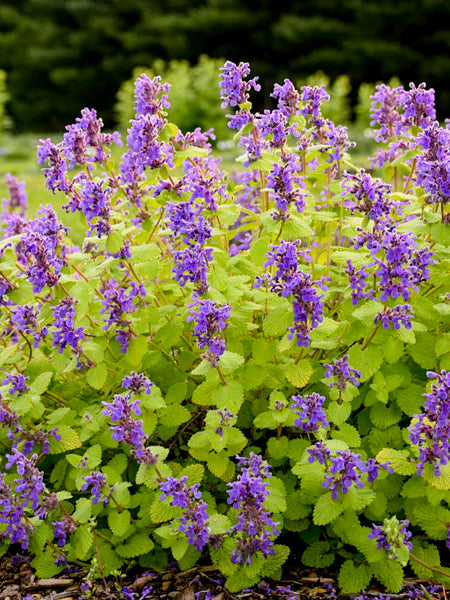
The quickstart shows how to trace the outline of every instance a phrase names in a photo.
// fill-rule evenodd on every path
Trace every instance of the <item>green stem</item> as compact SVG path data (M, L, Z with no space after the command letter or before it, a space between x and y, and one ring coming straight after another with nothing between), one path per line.
M450 574L438 568L430 566L412 554L410 552L410 558L417 562L417 563L430 570L434 572L436 572L445 576L450 579Z
M363 344L361 348L362 351L366 349L366 348L372 340L376 334L378 330L378 325L376 325L374 329L370 335Z

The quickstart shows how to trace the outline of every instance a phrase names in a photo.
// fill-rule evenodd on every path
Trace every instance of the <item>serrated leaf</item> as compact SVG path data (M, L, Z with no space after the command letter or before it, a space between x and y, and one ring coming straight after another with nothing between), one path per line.
M274 577L280 570L281 566L285 563L289 556L290 550L288 546L280 544L275 544L272 546L273 554L274 555L266 557L263 563L261 571L261 576L266 577Z
M267 449L270 457L276 459L274 460L279 460L287 457L289 445L289 441L286 436L282 436L279 438L271 437L268 441L267 445Z
M124 510L121 512L115 510L108 514L108 524L112 532L116 535L120 537L124 536L129 528L131 519L131 515L128 510Z
M38 375L34 381L30 386L33 393L40 395L44 393L47 389L54 373L48 371Z
M331 522L341 514L343 510L342 504L337 500L333 500L331 496L331 492L327 492L319 498L314 507L313 516L314 525L325 525Z
M55 557L52 550L48 550L39 554L31 561L31 565L35 571L36 577L43 579L47 578L51 578L62 570L62 567L55 565Z
M366 301L362 306L354 310L352 314L355 318L363 322L364 324L369 325L373 324L377 314L383 310L384 306L382 303L374 301Z
M231 521L227 516L222 514L215 513L210 515L209 520L209 527L211 535L222 535L228 532L231 526Z
M330 546L329 542L323 541L316 541L307 547L302 556L302 564L312 567L321 568L329 567L334 562L335 558L334 552L330 552Z
M149 552L154 548L154 543L147 533L137 533L127 539L125 543L117 546L116 551L118 555L124 558L133 558Z
M396 560L387 558L382 560L374 562L371 564L374 576L386 587L388 591L398 593L402 588L404 577L403 569L400 563Z
M99 363L97 366L93 367L88 370L86 378L89 385L95 389L100 390L104 387L107 379L107 366L103 363Z
M216 477L221 478L226 471L229 465L229 459L227 455L224 451L217 453L213 451L208 455L207 464L208 469L213 473Z
M226 350L220 358L219 365L223 373L229 373L235 370L245 363L244 357L239 354L232 352Z
M350 560L346 560L341 567L338 578L339 586L343 593L357 593L366 588L370 582L372 574L370 567L363 564L358 566Z
M214 390L212 395L214 403L215 403L218 409L222 409L227 408L231 413L237 414L241 408L244 396L243 386L237 381L231 381L226 385L220 386Z
M115 228L107 237L106 244L106 249L109 253L114 254L118 253L122 245L124 237L122 232Z
M424 563L432 567L440 567L440 557L438 549L433 545L419 542L418 540L412 540L413 546L412 554ZM428 580L433 578L433 572L429 569L426 568L421 564L414 560L410 560L410 565L415 574L420 578Z
M55 440L52 435L50 438L49 454L57 454L61 453L78 448L82 446L80 439L76 431L69 427L65 425L60 425L58 428L58 433L61 437L61 440Z
M274 337L278 337L285 334L287 327L292 325L293 318L291 310L284 307L278 307L269 312L264 318L263 327L264 332L267 336Z
M282 512L286 511L287 506L286 499L286 490L284 482L280 479L276 477L270 477L267 488L269 494L264 503L266 508L270 511L275 513Z
M436 488L440 490L450 490L450 464L440 466L441 475L437 476L434 475L434 470L432 466L428 464L425 465L423 476L426 481Z
M72 515L72 518L76 521L80 523L87 523L91 517L93 505L92 504L92 500L89 498L79 498L76 503L76 507L75 511Z
M201 484L204 474L204 469L203 465L199 464L187 465L181 472L179 476L187 476L188 480L186 485L191 486L195 484Z
M332 438L342 440L346 442L350 448L358 448L361 444L361 438L359 433L357 429L351 425L345 423L339 424L339 429L332 432Z
M402 475L413 475L416 471L415 465L409 458L409 453L407 449L399 450L389 448L385 448L379 452L376 457L376 461L381 464L389 461L391 467L394 469L395 473Z
M413 508L413 513L418 525L426 532L429 537L439 540L446 538L448 532L447 525L450 521L450 510L449 510L443 506L433 506L429 505L425 502L422 502Z
M288 365L285 369L285 375L287 380L293 385L298 388L302 388L307 385L313 373L313 368L311 362L307 359L303 359L305 360L301 360L296 364L292 364Z
M339 426L343 424L347 420L351 413L351 404L347 402L340 404L335 401L331 401L327 409L325 410L328 420L332 423Z
M86 557L93 543L93 534L90 528L89 524L83 524L78 527L74 533L71 540L74 554L75 558L82 560Z
M381 402L378 402L371 407L370 412L370 417L374 425L380 429L386 429L398 422L399 422L402 416L402 411L394 404L387 406Z

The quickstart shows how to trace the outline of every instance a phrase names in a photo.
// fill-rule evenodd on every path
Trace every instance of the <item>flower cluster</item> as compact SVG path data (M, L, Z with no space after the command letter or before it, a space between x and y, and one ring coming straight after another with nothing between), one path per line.
M290 204L294 204L300 213L304 211L306 193L304 192L305 186L304 178L295 174L302 170L302 166L297 162L296 156L292 154L281 163L274 163L267 179L267 187L273 191L273 195L275 202L275 206L279 212L278 218L284 218L289 208Z
M25 216L28 204L27 199L27 195L25 191L25 182L21 182L11 174L7 173L5 176L5 182L7 186L8 195L8 199L2 199L2 207L4 212L11 213L17 209L22 216Z
M131 376L126 376L122 382L122 386L126 389L130 389L130 392L123 394L116 394L112 402L103 401L104 408L103 415L109 416L116 425L109 427L112 432L111 437L118 441L122 441L130 446L132 455L139 463L143 463L148 466L156 464L158 456L152 453L150 449L144 447L145 442L148 438L143 429L143 421L134 417L133 414L139 417L142 413L139 399L132 400L132 393L139 394L144 392L150 394L153 383L142 373L132 372Z
M115 325L117 334L116 339L121 345L121 351L124 355L128 348L129 340L133 337L133 333L130 327L131 321L124 316L128 313L134 312L136 308L134 301L137 298L145 298L146 292L144 285L131 282L128 285L128 289L120 284L115 279L111 278L106 285L102 286L101 292L105 296L101 301L102 307L99 313L108 315L108 321L104 327L104 330L108 330L112 325Z
M104 507L108 506L109 499L114 489L115 485L109 486L105 475L99 471L92 471L90 474L82 477L85 482L81 487L81 491L87 491L90 487L93 498L92 500L93 504L97 504L101 500Z
M249 458L237 456L238 466L241 470L236 482L228 483L228 504L232 505L237 511L237 523L231 527L231 531L236 533L237 546L230 557L233 563L242 563L245 559L247 565L251 563L253 557L259 550L265 557L273 554L271 535L277 535L278 531L269 511L264 507L264 503L269 493L267 489L268 483L262 480L271 476L269 465L264 464L261 457L252 452Z
M448 464L450 456L450 372L443 370L439 373L428 371L427 376L436 380L432 383L430 393L423 395L426 399L424 404L425 412L414 416L415 420L409 428L411 442L419 447L419 461L416 467L418 475L422 475L426 464L432 465L436 476L441 475L440 465Z
M225 329L227 320L230 316L230 307L228 304L220 306L217 303L210 300L200 300L194 297L194 301L188 305L191 314L186 319L188 322L195 321L194 332L198 340L198 344L201 349L207 348L206 352L203 356L213 365L217 364L218 360L225 350L225 342L220 333Z
M388 218L393 208L398 212L400 211L400 204L393 201L388 197L392 190L392 186L383 182L381 179L373 177L364 170L366 169L360 169L359 173L351 174L344 172L344 177L342 181L343 195L345 199L344 205L351 210L352 215L356 209L360 213L367 215L370 219L375 220L382 218Z
M196 551L201 551L203 547L207 544L210 538L210 534L208 524L208 518L207 505L202 499L202 495L199 489L199 483L189 487L185 485L189 477L183 475L179 480L173 477L168 477L163 481L160 482L160 488L162 493L160 497L161 501L171 496L170 506L179 506L183 511L183 515L180 519L179 531L185 533L189 544L194 546Z
M68 230L59 221L56 213L50 204L39 209L37 218L28 222L25 227L20 239L15 246L15 250L18 260L22 264L28 278L33 287L33 293L40 293L45 286L51 287L58 284L63 266L67 265L67 247L61 242Z
M326 398L315 392L311 394L303 396L300 395L292 396L294 403L290 406L290 410L294 410L298 417L294 422L294 427L299 428L308 433L318 431L322 425L322 427L327 428L329 424L323 409L323 404Z
M29 378L24 376L20 373L16 374L12 374L4 371L4 377L0 384L5 385L11 384L11 386L8 391L9 394L13 394L18 393L19 396L25 393L30 390L30 389L26 382Z
M57 348L59 353L63 352L66 346L69 346L75 354L79 355L81 352L79 342L85 338L83 327L75 327L75 308L76 302L73 297L69 296L62 299L60 303L52 307L54 319L53 346Z
M412 535L407 528L409 525L409 521L407 520L398 521L397 517L394 516L389 519L385 519L383 526L378 526L374 524L371 531L368 535L368 539L375 539L377 542L377 549L386 549L390 558L399 558L399 552L402 548L406 548L410 551L412 551L412 544L408 541Z
M424 190L428 195L426 202L432 204L442 203L442 205L450 203L450 129L440 128L438 123L434 122L419 134L417 139L418 145L422 147L425 152L417 158L416 169L416 183L422 186Z
M12 307L11 312L11 328L12 330L11 341L15 343L19 341L20 336L18 332L22 334L31 335L33 339L32 347L37 349L40 343L48 334L48 327L44 326L40 327L38 323L39 310L30 305L25 304Z
M71 518L64 515L61 521L55 521L51 523L54 528L54 537L59 547L65 546L67 542L67 535L75 531L76 531L76 526Z
M248 102L250 88L252 88L256 91L260 91L261 87L257 82L258 76L248 81L244 80L250 73L249 64L241 62L237 65L228 60L220 70L222 71L220 84L222 101L221 108L225 108L229 106L234 107Z
M293 243L282 240L279 245L272 245L272 250L267 253L267 260L264 266L276 265L277 269L275 276L270 277L269 281L264 282L273 292L280 296L287 298L292 295L293 301L294 325L288 328L288 338L292 340L296 336L298 346L309 347L310 339L310 331L318 326L323 320L323 303L321 299L324 295L317 292L317 287L326 292L327 288L323 279L315 281L312 280L312 276L298 269L300 255L308 260L309 256L307 251L298 250L298 242ZM260 276L255 279L255 287L263 286L263 280Z
M307 461L312 463L317 459L319 463L326 465L326 472L322 487L331 490L331 497L337 501L340 492L346 494L354 483L358 489L363 489L364 485L362 478L362 474L367 473L369 483L373 483L378 478L380 466L390 473L394 472L388 462L379 465L372 458L365 462L361 459L361 454L354 453L350 450L338 450L334 456L324 442L319 441L315 445L308 449L309 456Z
M350 382L357 387L360 385L359 379L361 375L360 371L352 368L348 363L349 355L347 354L339 359L334 359L333 364L324 363L324 367L326 367L325 378L334 377L338 379L329 384L330 388L336 387L340 390L346 389L348 382Z

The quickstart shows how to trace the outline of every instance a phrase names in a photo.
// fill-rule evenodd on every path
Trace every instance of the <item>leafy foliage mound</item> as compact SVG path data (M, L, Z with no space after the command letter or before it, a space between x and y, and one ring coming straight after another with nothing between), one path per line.
M68 215L85 223L86 237L78 247L50 205L42 207L34 219L25 218L26 196L22 183L8 176L9 197L3 204L0 280L2 319L0 434L5 451L0 473L0 548L31 551L38 577L53 576L69 561L90 565L106 576L132 561L163 570L172 555L183 569L208 559L227 577L227 588L237 591L267 577L278 578L292 546L305 566L339 568L339 586L346 592L359 592L374 578L393 591L401 589L407 564L419 576L449 583L450 570L440 566L440 554L450 543L449 382L449 190L450 130L438 126L432 89L379 86L373 98L372 117L379 148L372 160L379 176L352 165L347 129L322 116L321 105L330 98L323 86L303 86L299 92L288 79L273 89L275 109L253 114L249 94L259 90L257 78L249 79L249 65L225 63L221 79L222 107L230 109L229 124L242 151L239 170L228 172L211 152L211 132L183 132L167 121L169 86L144 74L136 80L133 117L118 171L111 164L109 146L122 143L119 133L105 133L95 111L85 108L58 145L42 139L38 152L49 190L66 194Z

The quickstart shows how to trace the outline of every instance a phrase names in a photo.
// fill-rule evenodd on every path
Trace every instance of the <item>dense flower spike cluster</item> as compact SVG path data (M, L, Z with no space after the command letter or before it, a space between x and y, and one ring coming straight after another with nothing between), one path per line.
M220 85L222 92L222 108L238 106L247 102L249 97L249 92L252 87L256 92L262 88L257 82L258 76L248 81L243 80L250 74L249 64L241 62L238 66L228 60L221 69L222 72Z
M108 315L108 321L104 327L104 330L108 330L111 326L115 325L116 339L121 345L121 351L124 355L127 351L129 342L133 337L133 333L130 327L131 321L126 318L126 314L134 312L137 308L134 302L136 298L141 299L147 294L143 283L129 282L128 287L120 286L122 285L112 278L101 288L101 293L105 296L101 301L102 307L99 313Z
M189 544L194 546L196 551L201 551L203 547L207 544L210 538L210 534L208 524L208 518L207 505L202 499L202 495L199 489L199 483L189 487L185 485L189 477L183 475L179 480L170 476L160 483L160 488L162 493L160 497L161 501L168 497L172 497L169 503L172 506L179 506L183 511L183 515L180 519L179 531L185 533Z
M264 282L260 276L255 279L255 287L259 287L264 284L273 292L282 297L293 297L294 326L288 328L288 338L292 340L295 334L298 346L308 347L310 342L310 331L318 326L323 320L323 294L318 293L317 288L327 291L324 279L313 281L312 276L298 269L299 261L299 255L309 261L309 253L298 249L298 242L293 243L283 241L278 245L272 245L272 250L267 253L267 260L264 266L276 265L277 269L275 276L271 277L269 281Z
M81 487L81 491L86 491L91 487L92 500L93 504L97 504L101 500L104 507L107 506L112 493L115 486L109 486L105 475L99 471L92 471L90 474L82 477L85 483Z
M378 526L374 524L371 531L368 535L368 539L376 539L378 549L384 549L387 551L390 558L397 558L399 550L403 547L405 547L410 551L412 551L412 543L408 541L412 536L411 532L408 531L409 521L407 520L398 521L397 517L394 516L389 519L385 519L383 526Z
M25 215L28 205L27 195L25 189L25 182L20 182L16 177L9 173L5 174L5 182L7 186L8 195L8 199L2 199L2 208L4 212L9 213L16 211L17 208L20 215L26 216Z
M230 317L230 307L228 304L221 306L210 300L200 300L194 297L194 301L188 305L191 314L186 319L188 322L195 321L194 332L198 340L198 344L201 349L207 348L206 352L203 356L213 365L217 364L218 360L225 350L225 342L223 338L220 334L226 327L228 318Z
M307 433L317 431L322 427L327 428L329 424L323 409L323 404L326 398L314 392L313 394L303 396L299 395L291 397L295 401L290 407L291 411L293 409L298 417L294 422L294 426L298 429L300 428Z
M344 178L342 181L343 195L345 199L344 205L351 210L352 215L355 210L361 213L369 216L370 219L375 220L382 218L388 219L393 208L398 212L401 205L390 199L389 195L392 191L392 186L383 182L381 179L375 178L368 174L364 169L360 169L359 173L353 174L344 172Z
M339 359L334 359L333 364L324 363L324 367L326 367L325 378L334 377L338 379L329 384L330 388L336 387L340 390L346 389L348 382L350 382L357 387L360 385L359 379L361 375L360 371L352 368L348 363L349 355L347 354Z
M74 222L73 241L50 204L28 221L24 185L7 174L0 244L1 359L0 424L0 540L33 550L32 566L45 578L75 559L94 564L82 591L96 595L95 568L107 577L133 555L152 556L162 565L171 552L188 569L206 548L230 590L278 572L289 551L277 534L327 526L327 537L305 548L301 561L311 567L333 560L336 547L346 555L338 577L345 593L363 578L382 575L387 584L400 577L384 558L370 558L377 544L404 565L410 559L407 520L374 527L369 544L365 524L371 514L382 520L393 508L419 530L437 543L433 551L450 544L448 510L442 505L450 463L450 386L446 350L449 294L445 293L449 214L450 133L436 122L433 91L423 85L393 89L379 85L371 114L381 146L373 161L380 172L358 168L346 128L329 120L322 106L330 97L323 86L304 86L300 91L287 79L272 90L273 106L254 113L248 95L260 87L246 63L227 63L222 70L222 102L237 111L227 118L241 152L238 174L231 172L213 155L214 131L182 132L167 120L169 86L156 77L139 76L135 86L134 109L118 174L114 170L108 146L121 143L118 133L106 134L95 111L85 108L58 144L43 139L37 152L50 190L65 194L66 219ZM424 383L427 368L430 381L422 414L413 415L407 437L401 429L414 412L409 401ZM292 596L290 588L261 589L266 594ZM130 598L140 594L125 586L122 595ZM166 523L169 514L181 517L171 525ZM301 439L290 439L293 426ZM436 513L436 527L427 526Z
M430 464L433 468L436 476L442 475L440 465L447 465L450 459L450 373L443 369L439 374L431 371L427 372L427 376L436 380L431 386L431 392L423 395L426 399L424 404L425 412L414 416L414 420L409 429L411 442L419 447L419 461L417 465L417 474L422 475L426 464Z
M48 205L38 210L39 217L27 223L19 241L15 247L17 258L25 270L28 279L32 285L34 293L40 293L45 286L52 287L58 284L63 266L67 265L67 247L61 243L68 229L59 222L56 212Z
M361 454L354 453L350 450L337 450L334 456L324 442L319 441L312 447L307 449L309 455L308 462L313 463L317 460L319 464L325 465L326 469L325 479L322 484L323 488L331 490L331 495L332 499L337 500L341 491L344 494L348 493L351 486L355 484L357 488L364 489L363 473L367 473L367 477L368 483L372 483L378 478L380 466L390 473L394 472L389 462L378 464L373 459L369 459L365 463L361 458Z
M275 206L280 214L279 218L283 218L288 211L290 204L295 204L299 213L303 212L305 205L304 197L308 194L304 193L305 185L304 179L295 174L302 170L302 166L297 162L295 155L290 155L287 159L280 164L275 163L269 173L267 180L267 187L272 190L275 202Z
M105 407L102 415L109 416L116 425L109 427L112 432L111 437L118 441L122 441L130 446L132 455L139 463L143 463L148 466L157 464L158 455L153 454L149 448L145 448L144 445L148 437L143 428L143 421L134 417L133 414L139 417L142 413L139 399L132 400L132 393L139 394L144 392L150 395L153 384L143 373L132 372L130 376L125 376L122 382L122 387L132 390L125 394L116 394L112 402L103 401L102 403Z
M85 338L83 327L75 327L75 308L76 302L70 295L61 300L61 302L52 308L54 318L53 345L58 348L58 352L62 353L67 345L79 356L81 352L79 342Z
M271 518L270 512L263 505L268 495L267 484L263 479L271 476L270 467L264 463L261 457L252 452L249 458L236 456L241 473L235 482L227 484L228 488L228 501L237 511L237 522L230 530L236 534L237 546L230 557L233 563L242 563L245 558L246 565L250 564L254 555L259 551L265 556L273 555L272 541L270 535L278 535L277 525Z
M450 203L450 130L439 127L438 122L433 122L417 136L418 143L424 150L423 154L418 157L416 165L416 180L417 184L421 185L428 196L426 201L431 204L441 203L442 205Z

